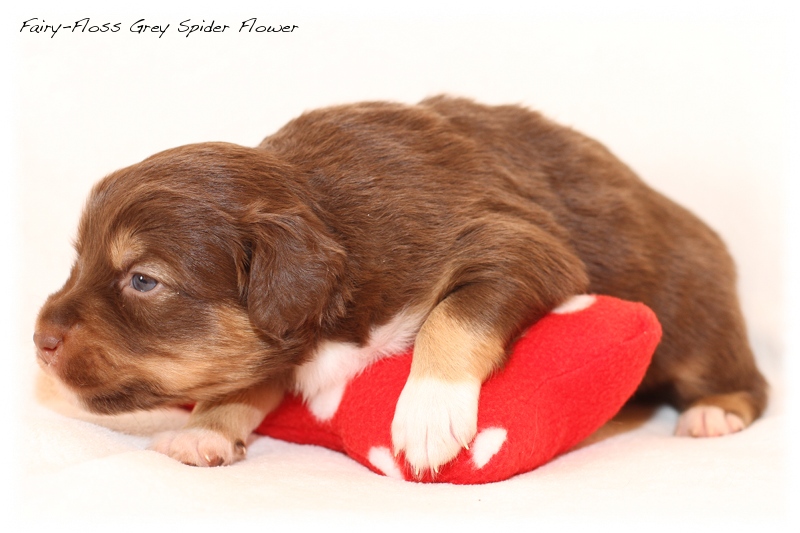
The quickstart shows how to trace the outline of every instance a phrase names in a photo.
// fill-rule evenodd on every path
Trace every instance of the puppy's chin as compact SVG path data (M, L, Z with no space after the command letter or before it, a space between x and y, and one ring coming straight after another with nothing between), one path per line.
M53 373L44 369L37 374L36 391L37 398L42 403L61 411L86 411L87 409L79 394L69 387L62 381L56 377Z
M106 386L101 390L97 388L91 389L72 386L45 369L37 378L37 397L44 404L48 405L58 411L80 417L80 413L86 413L104 415L113 415L142 410L152 409L168 405L184 404L193 403L188 401L180 402L170 401L171 396L160 393L147 392L152 386L143 381L127 383L116 387Z

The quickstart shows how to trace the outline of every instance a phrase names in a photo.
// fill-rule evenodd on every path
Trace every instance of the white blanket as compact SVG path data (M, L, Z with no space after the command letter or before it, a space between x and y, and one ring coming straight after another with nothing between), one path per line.
M496 484L468 486L414 484L379 476L343 455L320 447L296 445L258 436L251 440L247 460L229 467L201 468L186 466L146 449L151 432L181 425L187 414L176 410L111 417L83 415L61 401L46 379L40 380L37 400L26 407L22 432L24 447L18 514L26 520L60 523L108 524L115 528L131 524L192 523L210 531L239 521L266 528L308 525L326 530L333 524L350 524L366 530L393 524L397 529L441 522L470 531L504 523L632 526L638 523L684 527L702 522L725 528L778 521L787 514L784 490L786 478L785 420L781 382L773 377L773 400L765 416L744 432L729 437L705 439L676 438L671 435L677 414L671 408L627 409L578 448L533 471Z

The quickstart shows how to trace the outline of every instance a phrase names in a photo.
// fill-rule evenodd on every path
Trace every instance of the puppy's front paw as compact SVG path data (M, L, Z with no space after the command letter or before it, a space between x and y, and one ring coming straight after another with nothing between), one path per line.
M149 449L165 454L182 463L195 466L218 466L227 465L244 458L246 451L245 442L239 441L233 442L218 432L200 428L190 428L185 430L164 432L157 435Z
M468 448L477 431L478 400L481 386L480 381L453 383L431 378L419 379L410 377L398 400L392 425L392 437L395 454L405 451L405 458L418 477L426 470L432 470L435 475L440 467L456 457L462 448Z

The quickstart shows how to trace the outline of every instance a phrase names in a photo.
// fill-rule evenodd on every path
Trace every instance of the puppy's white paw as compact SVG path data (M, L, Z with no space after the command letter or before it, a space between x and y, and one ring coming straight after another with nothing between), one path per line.
M722 436L740 431L745 428L745 423L740 417L717 406L705 405L699 405L688 409L680 415L675 432L676 436L707 437Z
M405 451L405 458L418 478L424 470L432 470L435 475L440 467L456 457L462 448L468 448L477 431L478 402L481 384L479 381L453 383L431 378L419 379L409 378L398 400L392 425L392 438L395 455Z
M188 465L199 466L217 466L228 465L243 458L246 453L245 444L241 441L233 442L218 432L200 428L190 428L178 431L170 431L157 434L149 449L162 453L176 460Z

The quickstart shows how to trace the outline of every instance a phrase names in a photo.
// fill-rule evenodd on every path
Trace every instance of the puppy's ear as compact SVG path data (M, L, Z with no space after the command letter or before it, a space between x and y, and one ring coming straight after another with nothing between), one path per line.
M251 322L267 336L279 339L307 324L317 326L330 322L344 313L345 297L342 281L344 276L345 250L337 244L321 221L310 213L284 215L280 214L262 215L251 234L249 245L249 265L245 274L246 284L244 292Z

